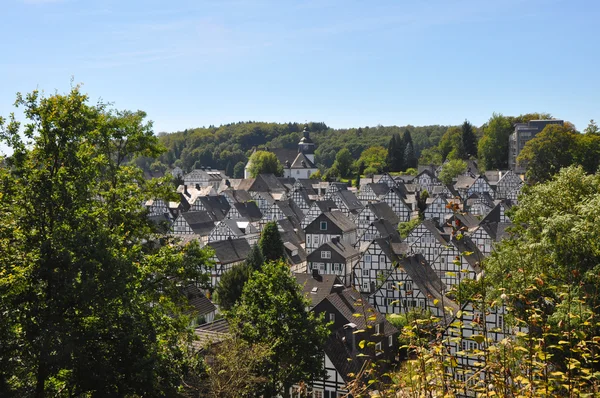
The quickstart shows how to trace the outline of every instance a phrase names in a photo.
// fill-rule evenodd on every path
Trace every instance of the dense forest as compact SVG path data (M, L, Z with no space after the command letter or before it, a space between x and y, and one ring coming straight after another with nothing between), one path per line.
M259 147L295 149L301 137L304 125L299 123L289 123L285 124L257 122L238 122L217 127L197 128L169 134L163 133L159 134L159 140L168 150L157 159L142 157L137 160L139 166L148 171L163 171L176 166L186 171L202 167L209 167L227 171L227 175L239 178L253 148ZM348 149L354 158L358 159L365 149L375 146L387 147L389 141L394 134L403 134L405 130L409 131L412 137L415 153L418 159L423 149L437 146L448 127L437 125L416 127L412 126L389 126L363 127L347 129L332 129L324 123L311 122L306 124L317 147L315 156L317 164L323 171L333 165L337 152L344 148Z

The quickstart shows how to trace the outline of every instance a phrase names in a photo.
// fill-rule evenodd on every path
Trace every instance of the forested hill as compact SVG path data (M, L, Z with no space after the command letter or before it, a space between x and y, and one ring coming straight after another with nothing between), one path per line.
M148 158L139 158L136 162L146 170L161 171L177 166L186 171L202 166L226 170L228 175L236 177L242 176L244 166L254 147L263 146L271 148L296 148L305 123L295 123L240 122L215 127L188 129L180 132L159 134L160 142L167 148L167 152L160 157L158 161ZM364 127L345 129L334 129L321 122L307 122L311 137L317 146L316 161L318 165L327 168L333 164L337 152L345 147L349 149L353 156L357 159L365 148L378 145L386 147L391 137L395 133L402 135L406 129L410 130L417 159L423 149L437 145L448 127L439 125L415 127L411 126L388 126Z

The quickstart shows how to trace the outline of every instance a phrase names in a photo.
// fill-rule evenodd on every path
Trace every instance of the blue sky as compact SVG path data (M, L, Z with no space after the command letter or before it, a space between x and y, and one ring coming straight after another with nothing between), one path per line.
M36 88L48 93L68 91L72 75L93 100L112 101L117 109L143 109L154 122L156 132L248 120L285 122L323 121L335 128L382 125L460 124L466 118L479 126L495 112L511 115L540 111L571 121L582 131L590 119L600 119L599 36L600 2L576 0L467 0L359 1L315 0L305 1L219 0L212 1L102 0L3 0L1 6L0 115L11 113L16 92L28 92Z

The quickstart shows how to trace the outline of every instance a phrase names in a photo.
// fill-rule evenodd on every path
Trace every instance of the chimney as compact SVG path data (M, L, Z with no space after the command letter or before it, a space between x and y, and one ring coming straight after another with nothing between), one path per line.
M200 190L200 184L195 184L196 189L199 190Z
M344 324L343 330L344 328L344 337L345 343L350 352L353 353L355 352L356 348L354 331L357 329L357 325L353 323L349 323L345 325Z

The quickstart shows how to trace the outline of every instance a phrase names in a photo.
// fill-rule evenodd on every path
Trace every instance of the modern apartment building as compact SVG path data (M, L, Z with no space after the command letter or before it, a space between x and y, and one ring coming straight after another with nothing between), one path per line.
M527 123L516 123L514 133L511 134L509 138L509 157L508 161L510 169L519 174L523 174L526 170L527 165L522 162L518 163L517 159L526 142L532 139L548 125L551 124L557 124L564 125L564 120L532 120Z

